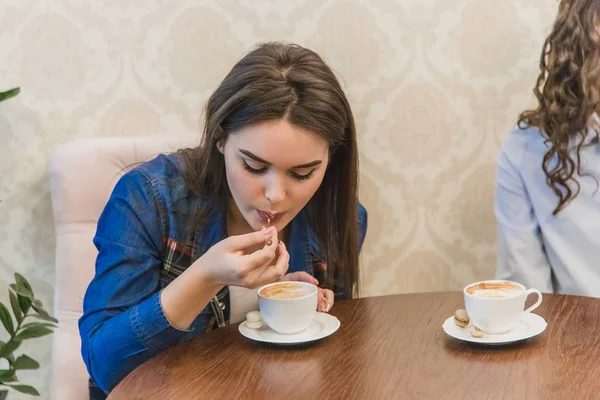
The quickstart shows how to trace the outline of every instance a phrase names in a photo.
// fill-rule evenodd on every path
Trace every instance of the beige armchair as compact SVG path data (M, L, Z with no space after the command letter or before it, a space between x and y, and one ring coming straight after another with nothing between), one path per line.
M135 163L151 159L160 153L173 151L181 147L196 146L199 142L199 137L192 133L181 135L142 137L104 137L79 140L59 147L52 153L49 163L49 174L56 241L56 272L54 314L59 322L58 328L53 335L52 352L52 378L51 389L52 399L69 400L79 400L88 399L88 375L80 353L81 344L78 328L78 320L82 314L82 304L85 291L94 274L97 251L92 242L98 219L114 186L123 173L124 168Z

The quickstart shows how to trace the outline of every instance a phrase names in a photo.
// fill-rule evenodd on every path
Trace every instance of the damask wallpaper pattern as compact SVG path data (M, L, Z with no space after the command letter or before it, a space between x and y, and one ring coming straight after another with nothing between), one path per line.
M496 258L496 227L493 213L494 163L501 139L511 130L521 109L533 104L532 90L542 43L556 11L556 0L311 0L305 1L235 0L0 0L0 89L22 86L22 94L0 106L0 299L7 300L6 289L15 270L27 276L41 299L51 308L54 290L54 235L46 165L54 146L80 137L170 134L199 130L202 105L236 60L258 42L269 40L293 41L318 51L338 73L351 102L359 129L361 156L361 201L369 208L369 231L362 256L363 268L362 296L372 296L406 292L457 290L470 281L492 277ZM21 374L22 380L37 387L48 398L50 337L26 345L31 355L42 363L41 373Z

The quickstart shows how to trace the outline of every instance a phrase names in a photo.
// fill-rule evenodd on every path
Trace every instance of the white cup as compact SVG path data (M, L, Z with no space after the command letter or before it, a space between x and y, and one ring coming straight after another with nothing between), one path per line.
M297 334L302 332L311 324L317 313L317 295L318 291L316 286L306 282L278 282L266 285L258 289L258 297L259 309L264 322L274 331L280 334ZM289 284L298 285L301 292L301 296L292 298L284 298L266 297L261 294L264 289L281 284Z
M514 326L524 312L529 313L538 307L542 301L542 295L540 291L536 289L527 289L522 285L516 282L501 280L488 280L470 284L463 289L465 306L468 315L473 325L488 334L502 334L510 331ZM469 294L468 289L477 287L483 284L500 285L504 283L515 286L518 290L509 290L503 291L504 297L486 297L482 295ZM531 292L537 294L538 298L537 302L526 310L524 310L526 299Z

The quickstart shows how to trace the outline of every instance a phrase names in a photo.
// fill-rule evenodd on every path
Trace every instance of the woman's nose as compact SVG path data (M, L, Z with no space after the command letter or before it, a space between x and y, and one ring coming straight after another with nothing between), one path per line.
M269 181L266 188L265 193L266 198L268 199L271 204L277 204L281 202L286 196L286 189L281 177L273 176Z

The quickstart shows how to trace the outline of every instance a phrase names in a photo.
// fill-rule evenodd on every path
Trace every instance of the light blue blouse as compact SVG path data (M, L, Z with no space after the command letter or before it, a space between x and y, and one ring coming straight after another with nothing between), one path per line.
M581 150L581 172L592 176L577 177L581 187L579 195L555 217L553 212L558 203L558 198L546 182L546 177L542 169L543 158L548 149L545 139L536 128L514 130L504 141L497 162L495 212L498 224L499 246L499 255L496 274L497 279L508 279L548 292L600 297L600 192L597 187L600 180L600 144L594 144ZM595 137L589 132L585 140L588 144Z

